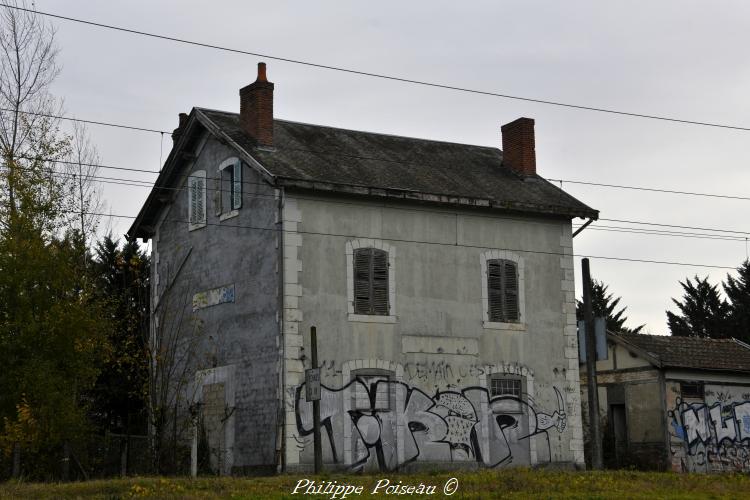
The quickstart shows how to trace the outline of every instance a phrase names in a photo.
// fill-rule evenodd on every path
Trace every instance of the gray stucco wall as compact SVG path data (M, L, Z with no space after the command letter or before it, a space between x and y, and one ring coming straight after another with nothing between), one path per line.
M204 385L217 383L224 385L226 406L222 440L208 441L222 444L220 449L211 452L221 457L220 466L225 473L248 466L274 465L279 414L278 395L278 236L276 229L277 204L273 189L247 166L243 164L243 203L235 217L223 220L217 215L214 202L217 169L222 161L236 155L231 149L210 138L200 146L195 160L186 162L181 187L185 188L187 175L200 169L207 172L207 226L188 231L188 194L186 189L176 192L173 202L163 214L153 242L155 301L174 279L173 288L156 307L156 331L168 332L179 330L180 344L187 354L181 354L177 363L188 362L190 366L185 377L189 383L182 395L179 412L185 417L190 402L201 402ZM177 269L189 251L189 256L179 274ZM187 430L183 438L190 443L192 431ZM194 310L193 299L198 299L198 308Z
M331 431L323 433L325 460L341 466L390 469L420 462L488 466L504 465L583 464L570 221L440 209L412 204L392 205L356 200L335 200L287 194L285 208L285 259L294 251L295 259L286 266L295 276L285 275L285 295L299 294L296 308L285 314L287 395L301 388L303 368L309 368L309 327L317 326L324 391L322 409ZM392 258L392 318L365 318L350 314L348 266L353 246L376 246L387 250ZM521 325L485 323L483 302L486 298L483 261L489 257L518 259L522 284ZM303 396L286 398L286 455L289 466L311 463L310 409ZM354 380L357 373L375 373L376 369L390 374L387 381L390 404L387 410L355 408L358 391L372 394L378 387ZM488 391L492 377L521 378L525 393L520 402L491 396Z

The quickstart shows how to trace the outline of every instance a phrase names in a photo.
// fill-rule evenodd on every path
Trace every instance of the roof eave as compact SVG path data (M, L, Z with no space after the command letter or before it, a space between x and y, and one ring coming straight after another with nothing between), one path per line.
M598 210L571 210L560 207L508 202L499 202L490 199L465 196L458 196L439 193L432 193L394 188L383 188L361 185L326 182L285 177L278 177L277 181L280 186L291 188L329 193L344 193L353 195L404 200L409 200L430 203L456 205L465 207L499 209L520 212L569 217L598 218Z
M126 233L126 238L131 241L138 238L149 239L154 236L154 224L159 211L166 205L162 188L171 176L178 163L176 160L179 158L190 136L195 132L196 120L193 119L194 115L194 110L192 110L185 125L185 127L176 143L173 146L147 198L129 229Z

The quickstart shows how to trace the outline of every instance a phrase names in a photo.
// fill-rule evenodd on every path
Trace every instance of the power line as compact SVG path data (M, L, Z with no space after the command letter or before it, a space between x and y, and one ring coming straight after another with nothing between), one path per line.
M675 228L708 231L730 233L740 234L744 235L748 234L748 231L743 231L724 229L689 226L675 225L651 222L639 221L617 219L599 218L600 221L616 222L633 224Z
M22 114L63 120L96 125L140 131L164 134L169 132L147 128L107 122L83 119L73 118L60 115L55 115L43 113L20 110L16 110L5 108L0 108L0 111L13 113L17 112ZM0 6L4 6L1 3Z
M108 29L195 46L246 55L322 69L422 86L475 94L567 108L581 110L678 123L744 131L750 131L748 127L737 126L717 123L683 119L664 116L622 111L612 109L567 103L556 101L518 96L496 92L473 89L463 87L377 73L357 70L325 64L277 56L200 42L133 29L86 20L4 4L0 4L1 6L67 21Z
M735 270L735 268L730 266L688 263L682 262L607 256L600 256L536 250L501 248L478 245L471 245L459 243L452 243L394 238L389 238L380 236L375 239L393 242L407 243L466 248L501 250L512 252L575 257L585 257L596 259L631 262L711 268ZM235 228L277 232L284 232L283 229L268 227L233 224L224 222L217 223L204 222L208 226L216 226L228 228ZM370 238L376 238L371 236L337 233L332 233L298 230L292 231L298 234L355 239ZM124 215L84 212L87 215L132 219L137 217ZM183 219L163 219L165 221L189 224L190 221ZM67 212L80 214L82 212L72 210Z
M623 185L599 183L594 182L547 178L548 181L561 182L576 184L595 186L632 190L656 192L663 193L685 195L718 198L750 201L750 197L697 192L673 190L666 189Z
M718 228L713 228L686 226L643 221L639 221L616 219L600 218L599 221L614 222L642 225L706 231L748 235L750 231L746 231ZM96 167L126 171L130 171L155 174L160 172L150 170L112 166L97 164L66 161L51 159L28 157L19 157L29 160L52 162L56 162L66 164ZM110 178L110 179L125 182L149 183L146 187L155 187L148 181L143 181L135 179ZM445 213L436 210L396 207L392 207L404 210L426 212ZM527 220L517 217L501 217L490 215L474 214L478 217L499 218L514 220ZM245 185L268 185L268 183L247 181L240 181ZM186 188L176 188L161 186L156 189L163 190L180 190ZM339 201L331 201L335 203L351 205L354 203ZM271 195L253 194L256 196L271 197ZM25 169L24 167L18 166L14 168ZM117 184L112 181L107 184ZM635 228L622 228L625 229L637 229ZM300 198L303 199L313 199L311 198ZM228 191L219 189L218 191ZM210 190L217 191L215 188Z
M739 236L709 234L705 233L691 233L641 228L632 228L616 226L591 226L589 230L637 234L644 235L678 237L701 239L744 242L748 238ZM150 181L142 181L135 179L127 179L94 175L88 175L87 178L94 182L105 184L137 187L152 188ZM63 176L69 178L76 178L78 174L66 172L54 172L49 175ZM497 219L524 220L520 218L497 216L485 216L474 214L473 216ZM210 192L232 193L232 189L212 188L207 187L206 190ZM163 187L162 190L173 191L186 191L188 187ZM253 193L253 197L276 199L276 195ZM401 207L390 207L393 209L413 211L417 209L408 209ZM331 203L353 204L354 203L341 202L330 200ZM305 200L314 200L314 198L296 197ZM581 226L573 226L574 230ZM438 213L444 214L444 212L432 211Z
M628 233L647 236L662 236L712 240L729 241L745 242L746 238L737 236L731 236L727 235L723 236L719 235L701 234L679 233L664 232L653 230L646 230L615 229L604 227L589 227L587 230L623 233Z

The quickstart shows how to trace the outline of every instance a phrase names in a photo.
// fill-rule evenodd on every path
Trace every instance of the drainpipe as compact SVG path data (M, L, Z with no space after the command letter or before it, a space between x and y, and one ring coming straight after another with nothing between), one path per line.
M282 473L286 471L286 434L286 417L285 398L286 376L285 353L284 322L284 239L283 210L284 206L285 192L283 187L279 187L278 206L278 237L278 289L279 319L278 319L280 350L280 368L281 372L280 383L280 404L281 420L280 424L281 428L279 432L281 437L280 450L280 458L277 468L277 472Z

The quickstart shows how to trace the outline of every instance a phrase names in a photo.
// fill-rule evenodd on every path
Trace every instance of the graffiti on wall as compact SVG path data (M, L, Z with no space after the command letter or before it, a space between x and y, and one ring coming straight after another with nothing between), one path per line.
M667 412L672 456L680 458L680 468L684 471L709 471L718 470L750 472L750 401L733 402L726 398L711 405L701 402L694 403L684 402L678 397L674 408Z
M531 464L532 438L544 440L548 453L541 460L551 460L548 431L563 432L567 423L563 395L554 387L558 407L550 413L537 409L530 398L507 395L492 396L485 387L472 386L459 390L438 391L432 395L401 381L394 381L382 376L356 377L344 387L337 389L321 386L321 424L329 459L335 463L346 464L355 470L376 468L387 472L415 461L440 462L476 462L490 468L509 463ZM312 403L305 402L304 384L296 390L296 410L298 433L308 437L313 431Z

